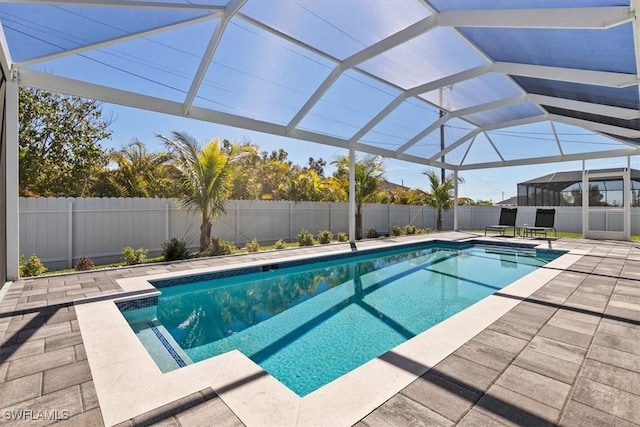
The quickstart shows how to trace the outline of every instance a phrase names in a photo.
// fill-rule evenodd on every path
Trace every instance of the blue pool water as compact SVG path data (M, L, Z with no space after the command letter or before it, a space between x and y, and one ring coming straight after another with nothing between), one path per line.
M278 265L257 272L163 287L153 310L156 319L133 324L135 332L144 334L147 328L156 325L148 341L163 331L169 334L168 340L179 347L176 351L195 362L235 349L239 350L300 396L307 394L400 344L538 268L562 254L557 251L539 251L523 248L438 242L368 254L362 253L345 258L294 266ZM133 323L136 316L124 315Z

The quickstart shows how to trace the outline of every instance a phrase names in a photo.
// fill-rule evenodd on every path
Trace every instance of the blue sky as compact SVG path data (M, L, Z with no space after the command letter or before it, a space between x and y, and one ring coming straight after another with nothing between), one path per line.
M334 147L210 123L109 104L103 104L103 111L114 119L111 128L113 132L112 140L102 143L104 148L118 148L138 138L153 150L163 150L162 142L154 135L159 134L169 135L173 131L184 131L203 142L216 137L233 141L249 140L267 151L282 148L288 152L291 160L299 164L305 164L309 156L316 158L321 157L329 162L349 153L345 150ZM580 161L548 164L467 171L460 174L464 179L459 191L460 196L497 202L504 198L515 196L517 183L557 171L579 170L583 167ZM389 181L411 187L427 189L428 185L424 172L430 169L426 166L385 158L386 177ZM625 167L627 163L626 157L613 159L589 160L586 164L587 169L615 167ZM640 169L640 160L632 157L632 167Z
M228 25L193 102L197 106L286 126L337 64L333 61L234 17ZM404 90L487 63L486 59L449 28L437 28L362 63L358 66L378 79L350 70L344 72L296 127L300 129L348 139ZM183 103L217 21L211 20L32 65L27 68ZM346 2L338 9L329 2L292 2L266 1L246 3L241 12L322 50L341 60L430 14L419 2L368 2L364 9L361 2ZM22 5L3 4L3 25L15 59L21 60L122 35L197 15L194 11L144 11L145 20L130 11L87 7L30 5L26 15ZM138 138L153 150L163 149L156 134L169 134L174 130L187 132L202 142L217 137L237 141L249 140L265 150L285 149L294 163L305 164L309 156L330 162L348 153L343 149L177 117L105 104L104 113L113 115L113 139L102 144L106 148L118 148ZM467 154L467 143L447 154L447 161L457 164L465 157L466 164L499 161L492 143L506 160L558 154L554 131L560 136L565 154L612 148L610 140L581 129L556 123L553 131L547 121L518 128L490 131L491 142L481 133ZM516 194L516 183L557 171L581 169L580 162L464 172L459 194L470 198L498 201ZM438 109L411 97L360 139L361 143L392 150L398 148L438 119ZM453 111L518 95L521 91L510 79L498 73L488 73L420 96L435 104L441 97L444 108ZM388 159L384 161L388 181L425 189L425 166ZM528 102L473 114L472 120L483 125L539 115L543 112ZM438 129L406 150L407 154L429 158L440 150ZM473 125L454 118L446 124L445 138L449 143L466 135ZM626 166L626 159L587 161L587 169ZM387 79L393 86L381 83L379 79Z

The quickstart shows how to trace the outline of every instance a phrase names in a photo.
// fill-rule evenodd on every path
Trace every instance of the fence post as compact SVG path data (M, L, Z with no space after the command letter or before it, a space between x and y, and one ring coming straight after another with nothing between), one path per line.
M240 208L239 206L240 202L236 201L235 223L235 244L238 245L240 236L239 237L240 221Z
M333 204L331 201L329 204L329 230L333 232Z
M73 265L73 203L69 201L68 208L68 241L67 252L68 250L67 257L67 267L72 269Z
M289 201L289 240L290 242L293 241L293 202L291 201Z
M169 202L166 202L165 205L165 241L169 240L170 238L169 218L170 212L170 206Z

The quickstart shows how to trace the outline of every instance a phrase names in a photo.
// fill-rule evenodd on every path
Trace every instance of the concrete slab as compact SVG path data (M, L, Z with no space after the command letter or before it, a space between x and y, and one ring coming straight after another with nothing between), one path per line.
M406 397L402 395L396 395L378 409L363 419L362 421L366 426L373 427L405 426L428 427L446 427L454 425L453 422Z
M463 383L459 383L455 381L449 381L433 373L428 372L401 391L401 394L429 409L443 416L452 421L457 422L468 412L483 395L482 391L472 388Z
M572 385L581 367L580 364L569 362L565 360L542 353L536 351L530 348L525 348L514 361L513 365L521 367L528 370L568 384Z
M498 386L505 388L559 410L562 408L571 388L570 385L515 365L508 367L495 383Z

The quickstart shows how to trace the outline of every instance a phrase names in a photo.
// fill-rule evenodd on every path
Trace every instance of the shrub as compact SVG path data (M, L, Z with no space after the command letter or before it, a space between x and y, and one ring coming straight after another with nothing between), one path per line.
M190 258L190 254L187 248L185 240L179 240L175 237L170 240L164 241L162 244L163 251L162 254L165 261L170 261L186 259Z
M418 234L419 230L418 227L412 224L408 224L404 226L403 229L404 234L411 235Z
M320 244L329 244L333 239L333 234L331 231L327 230L323 230L318 232L318 234L317 238Z
M396 225L394 225L393 227L392 225L391 234L394 236L400 236L404 233L403 232L402 228Z
M376 229L370 228L372 229L368 229L366 233L366 238L377 238L380 236Z
M86 257L81 257L75 266L75 270L78 271L86 271L91 270L94 268L94 264L90 258Z
M122 258L126 265L134 265L144 263L147 257L148 251L142 247L136 250L129 246L122 249Z
M284 240L280 239L281 240L276 241L274 245L274 248L277 249L282 249L286 248L286 244L285 244Z
M297 235L297 241L300 247L301 246L312 246L314 243L314 238L312 234L303 228Z
M19 258L19 268L21 277L29 277L41 275L47 271L47 269L42 263L40 259L33 253L27 262L25 259L25 255L21 255Z
M349 239L347 233L343 232L338 232L337 235L337 241L340 242L348 242Z
M258 252L260 247L259 243L258 242L256 237L249 242L246 243L245 248L248 252Z
M209 247L207 251L208 255L212 256L227 255L231 254L237 249L235 244L224 239L218 238L212 238Z

